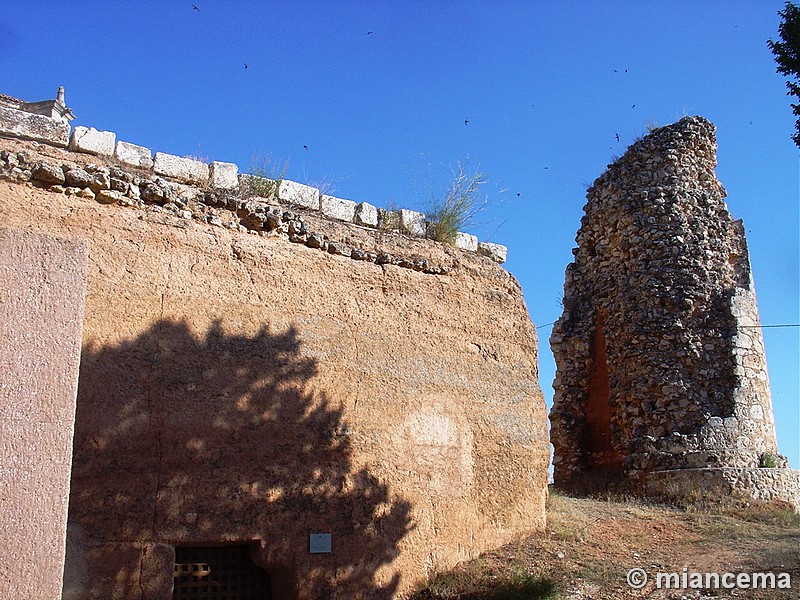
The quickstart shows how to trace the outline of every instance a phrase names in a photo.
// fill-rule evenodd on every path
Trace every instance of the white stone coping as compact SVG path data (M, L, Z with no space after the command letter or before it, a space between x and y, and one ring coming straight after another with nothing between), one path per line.
M457 232L454 243L457 248L472 252L478 252L478 239L476 236L462 232Z
M406 233L420 237L424 237L426 233L426 221L424 213L407 209L399 209L397 212L399 216L399 224L401 229Z
M156 152L154 159L153 171L157 174L173 178L183 183L190 184L205 184L209 178L209 166L204 162L190 158L181 157L161 152Z
M220 189L234 189L239 186L238 175L238 166L233 163L215 161L209 164L209 173L210 183L213 188Z
M6 107L0 107L0 135L3 135L45 143L62 148L67 148L69 144L70 124L44 116Z
M116 133L108 131L100 131L93 128L89 128L82 126L77 126L73 131L70 140L69 149L72 151L110 157L114 155L116 142Z
M325 215L335 219L347 222L354 222L357 204L356 202L327 195L321 195L320 201L321 211Z
M477 252L482 255L488 257L498 263L504 263L507 259L508 250L506 246L499 244L488 242L479 242L477 245Z
M357 204L355 211L353 221L355 224L374 228L378 226L379 219L378 214L378 209L374 205L364 202Z
M154 155L149 148L118 140L115 133L82 126L75 127L70 137L70 124L44 116L0 106L0 134L38 141L73 151L111 157L126 165L147 170L186 185L205 186L221 190L236 190L243 178L252 176L240 173L235 163L216 161L207 164L200 160L159 152ZM290 180L279 180L278 199L293 205L317 211L331 218L370 228L378 228L380 208L366 202L357 202L324 194L314 187ZM476 236L459 231L454 242L457 248L486 256L498 263L506 262L507 247L497 244L478 241ZM426 237L427 223L424 213L407 209L393 210L397 227L406 234L422 237Z
M291 204L318 211L320 210L320 194L319 190L310 186L289 180L281 180L278 190L278 199Z
M153 165L152 153L151 149L122 141L117 141L114 153L115 157L122 163L139 168L148 169L152 169Z

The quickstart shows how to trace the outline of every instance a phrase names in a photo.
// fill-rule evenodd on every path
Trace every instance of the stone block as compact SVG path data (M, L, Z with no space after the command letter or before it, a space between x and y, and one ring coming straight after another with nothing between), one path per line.
M334 197L326 195L321 195L320 201L322 213L332 218L343 221L349 222L353 222L357 205L354 201Z
M454 242L455 246L460 249L472 252L477 252L478 248L478 240L476 236L461 232L457 232Z
M38 181L49 184L61 184L65 183L65 175L62 169L57 165L41 161L31 170L31 178Z
M486 256L498 263L504 263L507 258L507 247L503 245L487 242L479 242L477 245L477 250L480 255Z
M0 134L47 143L54 146L66 148L69 144L70 125L67 123L44 116L5 107L0 107Z
M296 182L284 179L280 183L278 191L278 199L291 204L315 210L320 210L320 193L318 189Z
M378 227L378 209L374 206L363 201L356 206L354 215L353 222L359 225L370 227Z
M105 156L113 156L115 148L116 136L115 132L103 131L99 131L93 128L88 128L81 126L77 126L73 131L70 140L69 149L72 151Z
M118 141L115 148L115 155L118 160L125 164L144 169L152 169L153 165L152 154L151 149L122 141Z
M0 562L0 598L60 598L65 560L65 541L72 455L72 446L86 283L87 248L83 243L56 239L32 233L5 229L0 231L0 324L0 382L0 485L0 536L3 540L4 560Z
M201 161L189 158L181 157L165 153L157 152L155 155L153 168L155 173L164 176L172 178L182 183L200 185L204 185L208 182L209 176L209 168L207 164Z
M238 172L238 166L233 163L214 161L209 165L209 172L210 184L212 188L229 190L239 187Z
M424 237L426 232L426 222L424 213L406 209L401 209L397 211L399 215L400 227L405 233L416 236Z
M96 201L102 204L111 204L116 203L121 201L125 198L125 194L118 191L112 190L100 190L96 195Z

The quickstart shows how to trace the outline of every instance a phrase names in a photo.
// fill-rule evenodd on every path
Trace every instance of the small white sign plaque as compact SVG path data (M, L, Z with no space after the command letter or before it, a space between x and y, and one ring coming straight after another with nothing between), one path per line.
M332 537L330 533L310 533L309 549L310 553L331 553L332 543Z

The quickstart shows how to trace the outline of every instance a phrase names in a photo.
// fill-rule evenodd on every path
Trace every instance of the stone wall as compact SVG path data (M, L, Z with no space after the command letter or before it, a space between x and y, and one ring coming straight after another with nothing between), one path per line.
M115 166L116 177L106 169L75 171L75 157L67 158L64 163L39 165L13 162L5 164L9 175L20 182L29 178L65 189L68 193L81 194L105 203L119 202L126 205L156 202L180 210L182 202L172 202L176 195L185 201L199 198L203 192L217 196L237 196L234 213L244 211L242 199L251 198L250 207L262 214L265 197L291 206L320 212L330 218L371 228L399 231L411 236L428 237L429 230L425 215L408 209L386 211L366 202L357 202L323 194L316 188L289 180L273 181L262 177L239 173L238 166L233 163L214 161L209 164L196 159L152 151L148 148L116 139L116 133L82 126L71 131L68 121L30 113L9 102L0 103L0 135L39 142L58 147L67 147L71 153L94 155ZM454 241L456 248L481 254L501 263L506 260L507 248L499 244L480 242L471 234L458 232ZM232 227L246 226L258 231L263 224L264 218L257 227L251 218L249 226L236 219L226 221L226 225ZM223 205L232 208L234 200L223 201ZM133 175L122 175L132 169L137 172ZM187 191L186 186L192 186L195 191Z
M800 471L786 468L752 468L721 467L657 471L648 474L646 492L655 497L685 501L689 492L710 496L741 496L744 492L756 500L764 502L787 502L796 512L800 513Z
M184 184L90 155L25 141L0 139L0 221L21 228L84 240L89 249L88 289L77 413L64 598L169 598L177 547L234 544L247 545L252 561L270 572L274 590L302 598L384 598L402 596L419 578L503 543L520 532L543 528L549 450L543 399L537 383L536 335L516 280L490 258L420 238L345 222L275 197L260 200ZM332 552L312 553L311 534L330 534Z
M86 246L78 242L53 238L19 230L0 229L0 423L0 539L3 545L3 559L0 563L0 597L51 600L60 596L64 563L73 433L87 264Z
M554 476L557 486L583 488L593 480L624 478L638 480L655 471L731 467L757 469L768 454L782 467L786 460L778 456L764 349L743 226L731 217L724 202L725 190L715 177L716 146L714 125L699 117L687 117L670 126L657 129L636 143L590 187L572 264L567 267L564 291L564 313L554 327L550 340L557 366L551 435L554 447Z

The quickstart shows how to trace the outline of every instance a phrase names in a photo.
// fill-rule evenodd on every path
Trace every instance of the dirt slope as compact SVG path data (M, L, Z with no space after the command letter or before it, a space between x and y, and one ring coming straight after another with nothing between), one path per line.
M546 533L522 538L434 579L414 598L450 600L513 598L551 598L567 600L648 599L671 600L704 597L762 599L800 599L800 517L780 504L767 506L744 502L727 502L705 499L679 508L631 500L611 501L572 498L551 493L548 503L548 525ZM677 572L681 578L685 568L690 573L745 573L764 572L789 573L792 589L657 589L654 581L656 572ZM650 578L642 589L633 589L625 582L628 571L636 567L644 569Z

